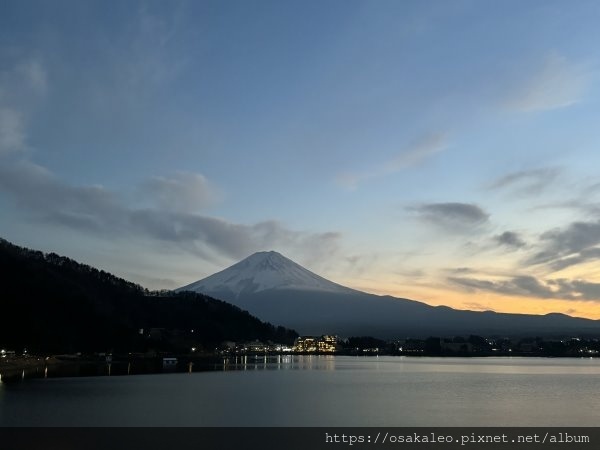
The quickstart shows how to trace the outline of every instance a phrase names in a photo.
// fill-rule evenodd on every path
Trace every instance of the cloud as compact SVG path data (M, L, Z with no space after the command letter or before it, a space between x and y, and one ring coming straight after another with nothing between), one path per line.
M47 79L45 69L39 60L31 58L16 61L6 69L0 71L0 157L25 150L26 146L26 138L25 121L29 111L41 96L47 92Z
M428 158L444 150L447 145L447 139L445 135L441 133L433 133L423 137L407 148L402 151L398 156L379 165L369 170L355 173L351 172L338 175L336 182L341 186L348 189L355 189L361 183L371 179L386 176L420 164Z
M282 237L287 238L289 231L274 222L263 222L253 225L247 225L232 223L223 219L187 213L175 213L152 209L128 211L131 228L155 239L172 242L184 248L189 245L189 251L200 250L215 250L229 257L236 258L246 256L255 251L281 243Z
M456 268L450 268L446 269L445 268L446 272L454 274L467 274L472 273L475 271L471 268L467 267L458 267Z
M560 292L564 292L571 293L571 298L586 300L600 300L600 283L595 283L582 280L570 280L560 279L550 282L554 285L558 286Z
M48 89L48 78L46 68L42 61L38 58L33 56L25 56L20 54L16 56L13 55L12 61L8 61L0 71L0 102L4 105L11 105L14 107L28 107L31 103L35 103L41 96L45 95ZM7 60L12 59L8 55Z
M507 231L499 235L494 236L494 241L498 244L505 247L513 249L518 249L522 248L526 246L526 242L522 239L518 233L510 231Z
M546 232L541 235L541 249L528 259L527 263L532 264L548 264L556 267L563 268L574 264L567 264L567 262L571 262L575 263L587 261L597 256L595 248L600 242L600 221L593 222L574 222L562 229L556 229Z
M600 301L600 283L595 283L581 280L554 279L543 282L532 276L518 276L502 280L488 280L471 278L455 277L449 277L448 281L453 284L461 287L470 292L483 291L493 292L502 295L532 297L543 299L579 300L588 301Z
M132 207L124 201L125 196L112 192L101 186L75 186L65 183L43 167L26 161L0 165L0 191L11 196L20 210L39 222L61 226L92 234L114 237L137 238L143 237L170 243L184 251L208 257L215 253L231 258L238 259L256 251L268 249L284 249L292 252L303 261L317 261L336 251L341 234L336 232L316 233L292 230L277 221L269 220L250 225L234 223L223 219L175 209L146 208ZM158 197L153 204L160 205L166 200L165 191L170 195L182 188L181 184L166 182L167 188L158 190ZM163 180L192 180L204 186L204 177L187 173L183 176L161 180L158 187L164 187ZM154 186L156 179L148 181Z
M124 211L116 196L100 186L88 186L74 187L60 181L53 174L43 167L27 161L20 161L0 165L0 190L12 195L17 205L35 216L42 217L49 222L62 223L72 227L93 228L98 230L113 227L116 222L121 222L120 216Z
M455 203L436 203L419 205L407 208L410 211L416 213L419 218L424 221L443 228L456 231L465 231L484 224L489 220L489 215L485 211L475 204L461 203L453 202Z
M493 190L502 189L509 189L514 193L520 195L537 195L554 183L560 174L559 168L542 168L540 169L528 170L513 172L499 178L490 184L488 188Z
M22 150L25 145L25 134L22 115L10 108L0 108L0 156L10 153Z
M569 267L581 264L592 261L600 260L600 248L592 248L583 250L574 256L564 258L553 261L549 264L551 269L554 271L559 271Z
M590 75L584 65L572 63L562 56L555 54L550 54L541 64L539 68L526 79L515 89L506 101L506 106L510 109L520 112L528 112L553 110L570 106L580 101L590 83Z
M419 164L426 159L443 150L446 146L446 135L439 133L428 135L420 139L412 146L404 151L395 158L387 162L382 170L388 173L393 173Z
M140 190L143 197L150 200L158 207L163 210L187 212L195 212L205 208L215 203L221 196L217 188L210 183L207 178L200 174L180 171L168 176L156 176L147 181L142 185Z
M289 251L302 261L318 261L335 252L341 235L335 232L318 233L293 230L274 220L268 220L252 224L241 224L197 213L222 198L220 192L202 173L178 172L165 176L155 176L141 183L134 193L137 203L129 203L126 193L114 192L102 186L72 185L58 178L45 168L22 157L18 162L11 158L3 158L0 162L0 193L13 200L19 212L38 222L111 238L146 239L164 242L184 252L193 253L214 260L215 256L240 259L255 251L273 249ZM145 83L156 84L172 81L179 71L178 54L171 54L171 38L176 27L176 16L168 23L142 10L139 16L139 24L132 32L135 37L126 49L116 46L116 55L110 54L115 61L131 52L138 56L127 65L118 65L119 71L113 75L120 80L126 79L137 86L135 90L126 82L118 85L127 87L127 95L138 98L138 74ZM0 70L0 157L24 149L26 145L25 119L34 102L49 88L46 73L40 61L33 59L16 60L7 70Z
M535 280L531 277L517 277L510 280L500 281L495 281L480 279L461 277L449 277L448 281L454 284L462 287L471 292L478 291L490 291L507 295L532 295L531 289L535 284ZM528 289L523 289L518 285L528 285ZM539 292L534 296L539 297Z
M22 78L29 88L34 90L37 94L45 94L47 90L47 75L44 67L40 60L36 59L28 59L30 60L25 60L16 65L15 70L14 69L16 76Z

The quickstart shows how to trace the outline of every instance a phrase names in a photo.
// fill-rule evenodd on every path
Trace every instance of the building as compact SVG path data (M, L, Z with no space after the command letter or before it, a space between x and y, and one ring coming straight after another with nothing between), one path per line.
M313 352L322 353L334 353L337 349L337 336L328 335L324 335L319 337L309 336L301 336L296 339L293 347L293 351L303 353L309 353Z
M268 346L258 340L248 342L244 344L244 350L245 352L254 353L264 353L268 351Z
M317 347L319 352L325 352L329 353L337 351L337 336L329 335L322 335L317 342Z
M178 360L176 357L164 357L163 360L163 369L172 369L176 368Z

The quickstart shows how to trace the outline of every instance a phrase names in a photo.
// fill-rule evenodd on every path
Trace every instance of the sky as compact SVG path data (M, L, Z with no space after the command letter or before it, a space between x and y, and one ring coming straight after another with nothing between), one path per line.
M170 1L2 0L0 10L0 236L19 245L65 255L153 289L172 289L208 276L257 251L276 250L322 276L352 288L463 309L542 314L553 312L600 319L600 32L600 3L593 1L489 1L285 0Z

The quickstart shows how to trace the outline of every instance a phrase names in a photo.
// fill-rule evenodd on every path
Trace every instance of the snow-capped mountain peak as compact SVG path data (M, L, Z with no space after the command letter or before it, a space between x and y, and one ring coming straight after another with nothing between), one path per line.
M236 295L259 292L272 289L293 289L349 293L353 290L327 280L306 269L293 261L274 251L268 251L255 253L239 262L220 272L181 288L177 291L189 290L203 293L230 292Z

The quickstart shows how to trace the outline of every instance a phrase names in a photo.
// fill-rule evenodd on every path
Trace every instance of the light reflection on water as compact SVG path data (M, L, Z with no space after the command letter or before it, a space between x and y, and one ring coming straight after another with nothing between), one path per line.
M3 383L0 389L0 423L4 425L57 426L430 426L596 426L600 421L600 411L592 394L600 390L600 361L595 359L350 357L281 355L231 358L218 365L218 371L198 372L193 364L187 364L182 372L165 375L135 375L115 377L42 378L11 384Z
M247 355L243 356L237 356L223 359L222 366L222 371L239 370L327 370L331 371L336 369L335 365L336 357L329 355Z

